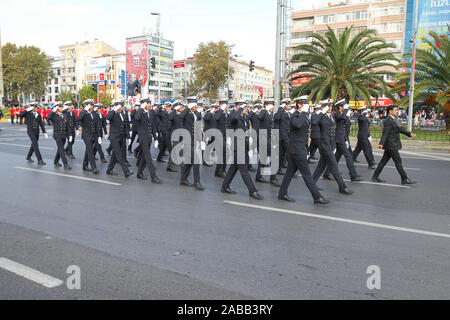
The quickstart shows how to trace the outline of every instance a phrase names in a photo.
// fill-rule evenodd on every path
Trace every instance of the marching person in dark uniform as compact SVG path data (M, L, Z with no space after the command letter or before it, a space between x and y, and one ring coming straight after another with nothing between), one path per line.
M228 102L225 98L218 101L219 106L218 110L214 113L214 117L216 125L216 127L222 134L223 139L222 158L223 159L222 163L217 163L215 170L215 176L221 178L225 178L226 172L225 174L227 164L226 163L227 159L226 154L227 147L226 140L226 134L227 114ZM220 152L219 150L215 153Z
M350 105L349 104L345 104L344 106L345 126L346 141L348 142L348 149L351 156L353 155L353 151L351 147L350 139L351 125L352 125L350 117L352 113L352 109Z
M119 101L115 101L113 109L107 114L107 119L110 124L110 128L109 139L111 143L112 151L112 155L106 173L109 175L118 175L113 170L116 164L119 163L124 173L125 177L131 176L134 172L130 171L125 163L124 158L124 154L123 149L126 144L126 141L129 137L127 127L127 114L123 113L124 107L123 102ZM126 147L125 149L125 158L126 156Z
M329 204L328 200L324 199L312 177L308 164L309 151L308 148L308 133L310 124L309 121L309 105L307 104L307 100L297 100L296 106L289 113L293 115L290 118L290 137L288 147L288 167L286 172L278 195L278 199L292 202L296 201L288 195L288 188L295 174L299 169L305 183L312 195L315 204Z
M320 159L313 176L313 180L316 182L328 166L331 173L335 179L339 187L339 192L345 194L349 195L353 193L346 185L338 169L338 165L336 161L335 152L336 152L335 131L336 124L331 114L331 110L329 106L323 106L321 117L319 124L321 132L321 139L319 147Z
M181 180L180 184L186 186L192 186L192 184L188 181L188 177L190 173L192 166L194 173L194 186L200 191L205 190L200 181L200 164L195 164L195 154L200 151L198 144L198 141L195 141L196 136L194 130L195 123L202 120L201 114L197 111L202 108L198 103L196 98L191 97L187 99L189 104L187 109L180 113L180 117L183 122L183 128L189 131L191 135L191 148L190 163L186 163L182 165L181 172ZM185 157L189 156L184 153Z
M277 112L274 116L274 128L279 130L279 138L280 136L279 145L279 169L277 174L283 175L282 168L286 160L287 151L288 147L289 139L289 129L290 115L289 111L291 108L291 99L285 99L281 101L282 105L279 108Z
M61 159L64 165L64 170L70 170L72 169L68 164L67 158L66 158L64 150L65 140L69 135L68 128L67 119L63 113L63 108L61 102L57 102L48 117L48 118L53 124L53 137L56 142L57 146L57 150L54 161L54 165L57 167L62 167L58 160ZM64 107L67 108L67 106Z
M64 106L67 106L67 111L66 109L63 113L65 114L67 120L68 132L68 140L67 145L64 151L69 159L75 159L74 155L73 154L73 147L78 130L79 124L78 126L78 121L76 115L74 111L72 111L73 107L72 101L68 101L64 103Z
M416 135L401 128L397 123L396 118L398 115L398 107L393 105L387 107L387 116L383 123L383 131L378 148L384 150L383 156L379 163L377 168L373 174L372 181L381 183L386 182L378 177L387 163L392 158L401 177L402 184L407 185L416 184L417 182L409 179L403 167L399 151L402 149L402 145L400 137L400 133L409 137L415 138Z
M157 121L159 134L158 135L158 144L159 152L157 158L157 162L165 162L163 158L167 149L170 153L171 148L170 145L170 138L168 126L168 122L170 114L171 108L171 103L167 103L155 113L157 119L154 119Z
M319 147L320 143L321 136L319 123L321 118L321 113L319 113L321 106L319 105L315 105L313 114L311 116L311 141L309 147L309 151L310 157L308 160L309 163L313 162L310 160L317 160L317 158L315 158L315 154ZM322 103L325 104L324 100Z
M133 142L135 141L137 134L137 126L135 122L135 116L136 112L140 109L140 103L136 103L132 111L130 116L131 120L131 127L132 133L131 140L128 147L128 151L130 154L133 153L132 148Z
M363 151L363 153L369 166L369 169L374 170L376 167L371 144L372 138L370 134L369 127L369 120L367 117L367 107L361 107L357 115L358 127L358 133L357 137L358 141L353 154L353 160L356 161L361 151Z
M101 146L102 145L103 135L107 135L108 134L107 129L106 118L102 112L102 106L102 104L95 105L93 110L94 112L97 131L97 139L95 139L94 146L94 155L99 154L102 163L107 163L106 159Z
M97 139L97 131L94 114L92 112L94 105L94 101L91 99L84 101L84 111L80 112L78 118L82 131L82 138L84 142L86 147L85 152L83 163L83 171L93 172L93 174L98 174L99 170L97 169L95 161L94 148L95 139ZM91 168L88 167L90 162Z
M248 171L249 155L248 156L249 148L249 137L245 136L245 156L244 154L245 163L238 163L238 143L242 142L236 136L234 139L234 161L230 166L223 182L222 187L222 193L236 194L237 193L230 188L230 185L238 171L239 171L244 182L248 189L250 197L254 198L258 200L262 200L263 196L259 194ZM230 119L231 128L235 131L241 129L245 133L249 128L249 120L246 116L248 115L248 107L244 104L238 104L238 108L237 110Z
M121 145L123 157L124 162L127 167L131 167L131 164L128 162L127 157L127 145L129 145L132 134L131 129L131 113L127 107L125 105L123 101L119 101L123 107L123 111L122 112L125 122L125 129L126 137L125 144Z
M44 165L46 164L43 160L40 152L38 143L39 137L39 127L44 135L45 139L49 139L45 129L41 115L34 109L38 106L36 104L32 104L19 116L27 118L25 120L27 127L27 133L31 141L31 145L28 153L26 159L29 162L34 162L31 158L32 154L35 153L38 161L38 165Z
M175 101L172 106L173 107L169 115L168 122L168 128L170 140L169 145L169 158L166 171L171 172L177 172L177 171L174 167L174 162L173 164L171 153L173 149L179 142L180 141L172 141L172 134L174 131L183 127L183 124L181 118L179 117L179 113L183 111L185 108L180 101Z
M250 149L251 149L253 154L257 155L259 152L259 146L258 142L259 136L260 122L257 116L261 111L262 109L262 105L260 104L255 104L251 112L249 114L249 119L251 126L251 130L253 131L254 130L256 134L257 139L253 141L250 145ZM248 170L251 172L256 172L256 169L254 169L252 164L250 163L249 162Z
M155 119L155 114L151 108L151 103L150 99L142 99L141 102L141 107L135 114L135 124L137 125L138 133L138 140L141 148L139 163L137 178L143 180L147 180L143 173L147 165L151 176L151 181L156 184L160 184L162 183L156 174L156 170L153 164L151 150L152 138L156 136Z
M336 163L339 163L342 155L344 155L346 162L347 167L350 173L351 181L363 181L363 179L358 176L353 160L353 155L349 151L349 147L350 145L346 133L346 114L347 110L345 110L345 100L343 99L334 105L339 109L334 112L333 118L334 118L336 125L335 129L336 149L335 157L336 159ZM324 179L331 180L329 176L330 170L327 169L324 174Z
M274 103L273 99L264 101L264 109L256 116L260 122L260 130L266 130L267 134L267 157L271 156L272 147L271 140L271 131L273 128L273 117ZM256 182L261 182L265 183L266 181L261 174L261 169L263 166L261 162L262 159L259 159L257 172L256 175ZM279 182L275 174L270 176L270 184L276 187L280 187Z
M212 105L204 114L203 118L204 124L204 132L205 132L211 129L217 129L217 124L214 116L217 111L219 107L218 105ZM212 137L208 137L207 145L209 145L215 141L215 137L214 136ZM208 167L212 167L212 164L207 163L204 155L203 160L203 164ZM211 159L211 157L209 154L209 159Z

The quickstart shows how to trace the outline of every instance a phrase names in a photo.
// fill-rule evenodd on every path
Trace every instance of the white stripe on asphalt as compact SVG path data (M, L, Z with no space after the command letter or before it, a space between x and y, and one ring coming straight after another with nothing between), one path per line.
M417 171L421 171L423 169L415 168L410 168L404 167L405 170ZM360 163L354 163L355 166L363 166L368 167L368 165ZM392 166L385 166L385 168L396 169L396 167ZM344 162L342 163L338 163L341 165L346 165L346 163Z
M0 142L1 145L5 145L16 146L21 147L30 148L30 145L23 145L10 143L6 143ZM46 147L39 146L39 149L52 150L56 150L56 148Z
M54 288L60 286L63 282L63 281L26 266L13 261L6 258L0 257L0 267L6 270L42 285L48 288Z
M418 156L424 157L432 159L440 160L445 161L450 161L450 159L448 158L435 156L427 154L422 153L418 153L407 151L402 151L402 153L407 154Z
M358 183L363 184L368 184L382 186L391 187L402 188L406 188L410 189L411 187L404 185L398 185L385 183L381 183L366 181L353 181L345 179L343 180L346 182Z
M82 180L112 185L116 186L120 186L123 184L96 179L89 178L71 175L53 172L44 170L36 169L21 167L15 167L13 168L18 169L30 171L54 175L65 177Z
M236 206L246 207L263 210L270 211L274 211L308 217L347 223L361 225L370 227L386 229L405 232L438 237L450 238L450 234L438 233L424 230L414 229L374 223L363 221L334 217L315 214L296 211L277 208L261 206L238 202L230 201L223 201L225 203Z

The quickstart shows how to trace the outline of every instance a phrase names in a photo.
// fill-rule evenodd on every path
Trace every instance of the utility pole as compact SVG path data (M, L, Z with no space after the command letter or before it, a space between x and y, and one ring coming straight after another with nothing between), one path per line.
M160 22L160 17L161 17L160 13L152 12L151 15L153 15L157 16L157 25L158 45L158 91L157 95L158 103L161 103L161 89L160 91L161 85L161 80L160 82L161 74L161 41Z
M417 34L418 20L418 0L415 0L415 4L414 29L413 52L413 58L411 72L410 89L408 119L408 131L412 132L413 116L414 95L415 91L415 77L416 55Z
M281 98L280 94L281 74L281 51L282 43L281 45L282 33L282 22L283 4L283 0L277 0L277 16L276 39L276 44L275 67L275 94L274 92L275 100L275 112L277 112L280 102Z
M0 108L4 108L3 104L4 90L3 79L3 75L2 58L2 53L1 36L1 28L0 31Z

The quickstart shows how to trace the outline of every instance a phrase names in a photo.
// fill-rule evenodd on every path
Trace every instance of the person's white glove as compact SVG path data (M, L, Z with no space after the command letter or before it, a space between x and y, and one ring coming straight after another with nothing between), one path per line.
M349 143L350 142L346 141L346 146L347 150L349 147Z
M229 146L231 146L232 142L231 137L227 137L226 144Z
M132 138L132 131L130 131L129 134L130 138Z
M224 110L226 109L227 105L225 104L221 106L221 110L225 111Z
M69 142L71 143L73 141L73 137L71 136L69 136Z
M131 140L130 139L126 139L126 145L129 146L131 145Z
M311 159L310 158L310 154L308 152L307 156L307 160Z
M76 133L77 138L80 134L80 131L78 129L76 132Z
M291 114L295 113L296 109L294 108L293 108L289 110L290 115Z
M155 140L154 144L155 148L158 148L159 145L159 141Z
M266 165L270 165L271 161L271 157L267 157L267 161Z
M159 136L158 132L157 134L156 132L156 138L160 137Z
M25 110L28 112L29 112L33 110L34 108L35 107L30 107Z
M370 135L368 139L371 144L372 142L372 137Z
M203 152L206 148L206 143L203 141L200 142L200 147Z
M102 144L102 140L101 137L98 137L98 144L101 145Z
M121 106L120 105L118 106L113 107L112 111L113 110L115 112L117 112L120 108Z
M253 150L249 150L248 154L249 158L252 158L253 156Z
M105 139L108 139L109 138L109 134L106 134L105 137Z
M48 139L48 135L49 134L45 133L44 134L45 139Z
M89 104L88 106L87 106L83 109L88 112L90 108Z
M334 148L333 153L336 154L337 149L335 149Z
M208 111L211 113L214 113L214 110L216 109L212 108Z
M249 142L252 146L253 142L253 138L251 137L249 137Z

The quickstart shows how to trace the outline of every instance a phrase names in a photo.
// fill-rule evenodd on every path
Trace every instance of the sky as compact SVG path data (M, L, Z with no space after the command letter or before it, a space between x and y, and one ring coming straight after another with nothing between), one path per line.
M0 0L0 25L3 45L9 41L18 45L34 45L40 47L46 54L54 56L60 55L57 47L96 38L109 44L125 54L125 38L142 35L145 29L156 30L156 17L149 14L158 11L161 15L161 29L164 38L175 41L175 59L184 59L193 55L200 42L224 40L228 44L234 44L233 53L247 61L254 60L258 66L262 66L274 71L276 27L276 0L165 0L161 1L149 0L124 1L110 0ZM296 10L309 8L311 1L306 0L288 0L289 5Z

